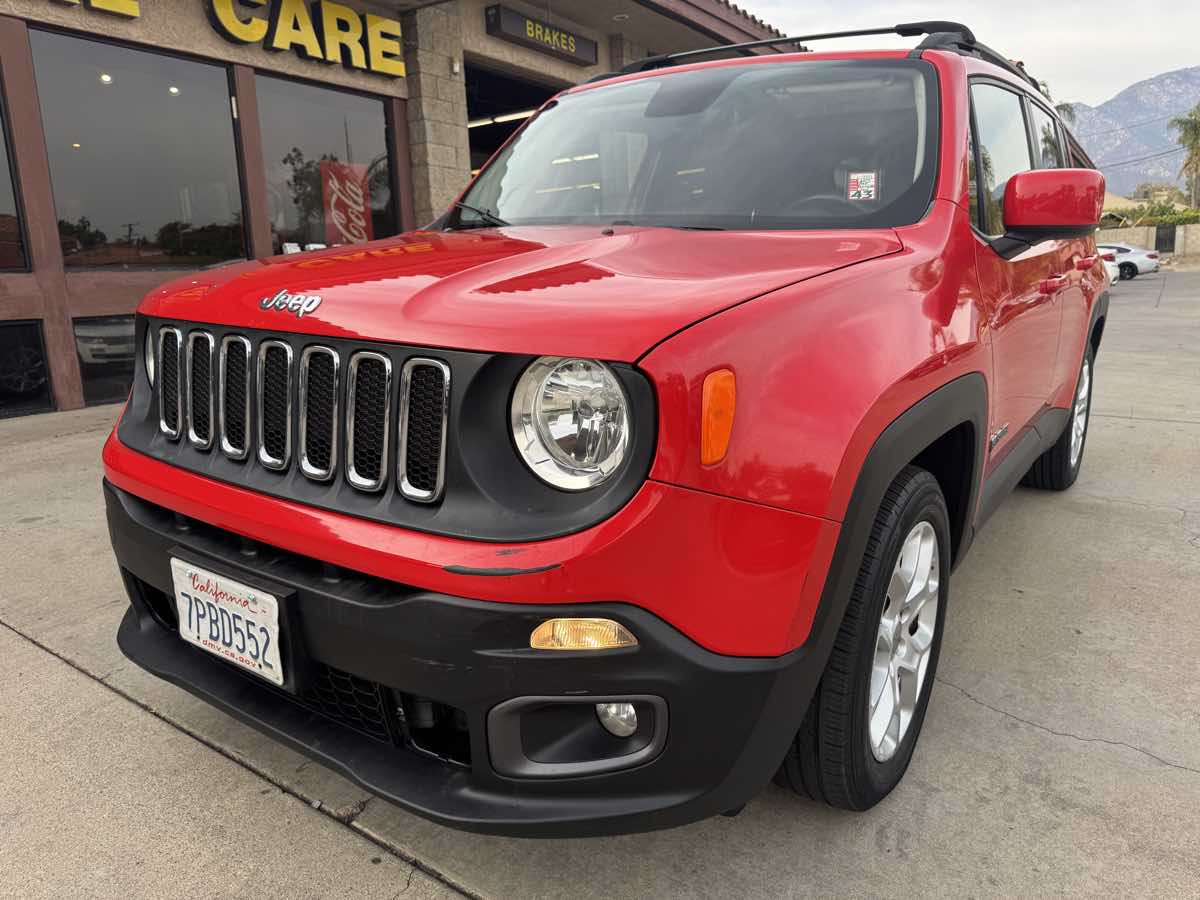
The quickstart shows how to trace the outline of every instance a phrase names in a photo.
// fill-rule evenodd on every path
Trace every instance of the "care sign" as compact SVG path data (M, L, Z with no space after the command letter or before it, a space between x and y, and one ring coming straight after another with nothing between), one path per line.
M389 77L405 77L405 65L402 58L401 27L398 21L370 13L362 14L334 0L318 0L309 6L302 0L204 0L209 20L216 31L229 41L239 44L260 44L264 49L277 52L292 51L305 59L336 64Z
M495 4L486 9L486 31L490 35L558 57L579 66L595 66L598 62L598 44L592 40L527 16L510 8Z

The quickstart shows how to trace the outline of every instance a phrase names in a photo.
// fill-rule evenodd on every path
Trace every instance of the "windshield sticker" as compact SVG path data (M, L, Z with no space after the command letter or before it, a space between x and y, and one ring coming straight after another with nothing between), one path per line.
M875 201L877 197L877 172L853 172L849 173L847 188L848 199L852 201Z

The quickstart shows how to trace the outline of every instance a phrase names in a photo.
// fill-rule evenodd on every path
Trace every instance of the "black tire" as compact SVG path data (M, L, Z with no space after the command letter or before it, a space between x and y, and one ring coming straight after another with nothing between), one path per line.
M1087 440L1087 431L1091 418L1090 414L1093 379L1093 350L1088 346L1075 386L1072 403L1071 413L1061 435L1053 446L1042 454L1034 463L1022 480L1023 485L1037 489L1061 491L1068 489L1074 484L1081 469ZM1084 375L1085 367L1088 374L1087 399L1082 436L1077 457L1073 462L1071 456L1072 433L1076 416L1076 403Z
M843 809L866 810L882 800L900 781L909 765L922 725L936 673L948 598L950 547L947 507L937 480L927 471L908 465L889 486L876 518L851 598L820 684L775 779L777 783L802 795ZM871 675L879 626L892 573L907 535L921 521L933 526L939 553L938 605L928 664L908 728L889 760L880 763L871 748L868 724Z
M1119 266L1119 276L1121 280L1133 280L1138 274L1138 270L1135 264L1129 263L1121 263Z

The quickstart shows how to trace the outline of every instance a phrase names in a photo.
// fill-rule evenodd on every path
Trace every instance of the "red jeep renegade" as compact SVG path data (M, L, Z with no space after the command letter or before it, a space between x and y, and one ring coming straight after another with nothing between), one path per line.
M912 51L813 53L789 38L798 53L657 57L555 97L501 150L445 216L424 230L392 239L202 271L151 293L139 308L136 386L103 455L110 536L131 602L117 638L131 660L412 811L457 828L520 835L585 835L663 828L738 809L771 780L837 807L866 810L896 787L911 759L934 684L952 571L989 515L1018 482L1062 491L1078 476L1087 432L1092 366L1105 324L1107 278L1093 240L1105 184L1029 76L952 22L925 22L868 32L927 36Z

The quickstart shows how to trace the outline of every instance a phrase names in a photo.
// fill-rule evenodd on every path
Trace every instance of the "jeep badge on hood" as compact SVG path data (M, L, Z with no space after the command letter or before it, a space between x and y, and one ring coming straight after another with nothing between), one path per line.
M273 296L265 297L260 301L261 308L265 310L274 310L288 312L300 318L315 311L322 302L322 297L318 295L290 294L285 290L281 290Z

